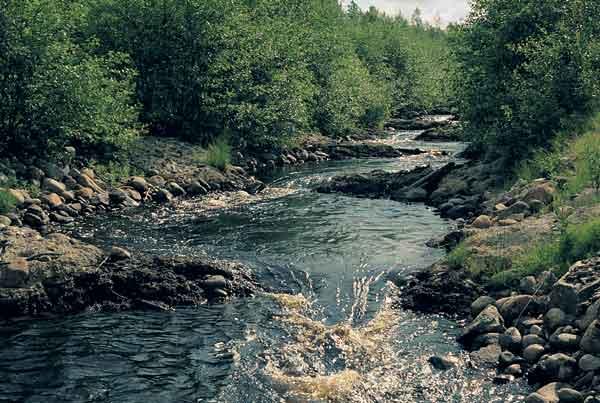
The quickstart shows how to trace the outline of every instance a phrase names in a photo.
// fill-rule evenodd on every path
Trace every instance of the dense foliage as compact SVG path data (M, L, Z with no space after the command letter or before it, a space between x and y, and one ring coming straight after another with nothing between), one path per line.
M43 0L0 0L0 117L0 152L5 146L21 153L29 150L41 152L60 148L67 144L84 147L95 147L101 144L118 145L128 140L136 131L137 112L133 102L133 83L134 71L129 68L126 55L112 52L100 56L93 54L95 44L91 38L83 40L78 36L78 30L84 23L85 14L83 8L66 0L48 2Z
M241 146L273 144L303 132L321 131L331 135L344 135L353 130L380 126L392 113L449 104L449 96L443 78L449 67L445 32L421 24L410 24L403 18L385 16L373 8L363 13L354 3L346 10L333 0L0 0L0 89L3 101L0 107L0 149L21 150L25 147L39 153L58 149L68 144L96 151L104 147L124 144L138 133L144 124L154 134L176 136L208 143L227 130L233 142Z
M597 107L600 85L600 8L595 0L474 0L473 10L466 23L454 28L452 37L453 47L459 66L457 98L461 101L461 110L469 124L468 130L474 140L492 150L516 157L525 157L532 148L548 146L557 131L571 127Z

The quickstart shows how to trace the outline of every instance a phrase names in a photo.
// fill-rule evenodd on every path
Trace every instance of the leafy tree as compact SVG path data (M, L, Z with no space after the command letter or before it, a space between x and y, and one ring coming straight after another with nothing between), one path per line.
M39 0L1 0L0 13L1 34L0 39L0 90L3 101L0 105L0 148L25 153L45 154L61 148L67 144L85 147L120 145L126 142L138 132L137 111L132 101L132 79L135 73L128 67L127 55L111 52L99 58L91 53L95 45L93 40L80 41L76 34L77 28L81 25L84 9L79 3L65 0L50 2Z

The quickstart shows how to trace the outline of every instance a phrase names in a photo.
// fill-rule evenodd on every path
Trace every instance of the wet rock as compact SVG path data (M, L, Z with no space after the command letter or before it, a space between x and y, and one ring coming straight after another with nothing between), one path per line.
M499 357L502 351L500 345L489 345L478 350L474 352L470 353L471 360L475 362L476 365L481 366L492 367L496 366L499 360Z
M12 224L12 220L10 218L3 215L0 215L0 225L9 226Z
M532 312L536 312L538 305L533 296L529 295L518 295L501 299L496 302L496 305L500 313L507 323L511 323L520 316L524 316Z
M487 333L501 333L505 332L504 321L498 310L495 306L490 305L483 310L474 320L474 321L465 328L458 340L463 343L470 343L473 339L479 335Z
M518 214L527 214L530 208L528 204L522 201L518 201L505 209L501 211L499 211L497 215L500 220L506 219L513 215Z
M169 182L167 185L167 190L175 197L185 196L186 192L181 186L174 182Z
M45 203L50 207L52 208L56 208L62 204L63 202L59 195L55 193L50 193L41 196L41 200Z
M574 334L565 333L561 333L550 338L550 344L555 350L564 351L572 351L576 350L579 346L579 337Z
M542 337L538 335L530 334L526 335L522 338L522 346L524 349L529 346L532 345L537 344L544 345L547 341Z
M544 354L545 353L545 349L543 345L538 344L534 344L526 347L523 352L523 356L528 362L533 363L537 362Z
M172 201L173 197L173 196L168 190L164 189L159 189L153 196L154 200L160 203L167 203Z
M525 403L549 403L543 396L537 393L532 393L525 399ZM555 402L558 403L558 401Z
M580 359L578 363L579 368L583 371L596 371L600 369L600 357L598 357L594 355L588 354L584 354Z
M128 260L132 258L132 256L130 252L123 248L113 246L110 251L109 254L109 259L113 261Z
M121 189L115 189L111 191L110 191L109 195L110 203L116 205L118 205L126 202L128 198L128 194L124 191Z
M93 189L85 187L83 187L75 191L75 196L82 199L87 200L91 199L94 195L94 193Z
M444 356L433 356L428 359L429 363L436 369L444 371L457 367L460 363L460 360L456 357L449 354Z
M536 393L542 397L544 403L559 403L560 399L558 393L559 390L569 386L564 384L555 382L556 383L551 383L539 389Z
M104 192L104 191L93 178L89 176L84 173L75 173L74 177L79 184L83 187L85 187L90 188L94 190L94 192L100 193Z
M476 317L480 313L486 308L491 305L494 305L496 301L495 300L494 298L487 296L482 296L478 298L471 304L471 310L473 317Z
M571 379L575 373L577 368L577 361L573 358L563 353L555 353L555 354L543 356L539 362L528 372L528 379L530 383L537 383L555 380L567 381Z
M187 186L187 191L191 196L195 196L204 195L208 194L209 190L198 181L194 181Z
M527 276L520 280L519 287L521 291L527 294L534 294L536 290L537 286L537 282L535 277L533 276Z
M58 212L53 212L49 214L49 218L54 222L61 224L68 224L74 222L74 218L68 216L60 213Z
M166 182L166 181L162 176L158 175L153 175L155 176L151 176L148 180L149 183L157 187L161 187L165 186Z
M65 185L62 183L54 179L49 178L45 178L43 184L43 189L50 191L48 192L58 193L56 194L61 193L67 190Z
M490 217L486 215L482 215L478 217L477 217L471 225L472 227L480 229L485 229L489 228L493 225L492 221Z
M552 332L559 327L568 324L570 321L568 316L559 308L553 308L548 311L544 317L544 327L550 332Z
M513 375L515 377L521 377L523 374L523 370L521 365L519 364L512 364L506 368L504 372L509 375Z
M581 340L580 345L581 349L585 352L591 354L600 354L600 320L594 320L587 329L584 334Z
M499 339L501 335L500 333L487 333L478 336L473 340L471 344L471 348L476 350L486 346L497 344L499 345Z
M573 389L569 388L560 388L557 394L559 398L559 403L582 403L584 399L583 395L579 392Z
M521 351L522 343L522 336L519 330L515 327L511 327L506 330L500 337L499 342L502 348L509 351L517 353Z
M556 192L556 188L550 183L543 183L530 188L524 191L521 198L524 202L529 203L533 200L541 201L545 206L553 202Z
M499 375L496 375L493 380L493 383L499 385L504 385L513 382L516 378L512 375L508 374L503 374Z
M5 263L0 263L0 287L7 288L18 288L24 286L29 278L29 264L25 258L15 258Z
M15 189L8 189L7 192L13 196L16 201L16 206L19 207L23 205L25 201L26 197L24 196L26 196L22 191Z
M141 193L146 193L149 189L150 187L148 183L145 178L138 176L134 176L129 179L128 184L130 186L137 191Z

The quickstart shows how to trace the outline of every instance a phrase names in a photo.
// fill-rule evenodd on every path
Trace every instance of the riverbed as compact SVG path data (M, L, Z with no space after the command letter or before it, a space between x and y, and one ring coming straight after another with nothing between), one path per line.
M311 192L313 186L335 175L380 169L392 171L422 164L444 164L452 156L424 155L395 159L338 161L289 168L272 174L265 196L251 202L233 203L243 195L229 195L208 205L204 199L185 200L165 208L129 210L83 222L74 232L78 237L102 246L117 244L133 251L152 251L157 254L195 255L202 254L241 261L253 267L268 293L223 304L179 308L174 312L89 313L65 318L21 322L0 331L0 402L337 402L519 402L521 385L498 386L491 383L493 372L469 367L468 357L454 341L459 325L451 320L404 311L396 306L399 291L391 280L401 278L442 258L444 252L426 247L426 240L445 234L453 225L422 204L407 204L386 200L373 200ZM463 146L455 143L421 144L410 140L419 132L401 132L389 136L384 142L402 147L438 148L454 153ZM427 361L433 354L454 353L464 360L462 365L445 373L433 370Z

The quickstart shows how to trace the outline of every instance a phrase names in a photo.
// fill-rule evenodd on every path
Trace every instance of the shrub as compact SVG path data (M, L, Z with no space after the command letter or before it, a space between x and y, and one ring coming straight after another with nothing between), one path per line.
M124 182L127 178L141 174L141 172L126 162L114 161L110 161L105 163L92 162L90 165L98 176L98 177L112 186L118 185Z
M214 167L222 170L226 168L231 162L231 146L230 146L226 136L222 135L209 145L206 151L204 158L207 164Z
M96 151L98 146L118 146L128 141L138 132L137 119L137 110L133 103L133 71L128 66L128 60L125 55L111 52L102 57L94 55L94 40L82 41L77 32L82 23L84 9L79 3L62 0L51 2L42 2L34 0L1 0L0 13L4 31L0 39L2 51L0 58L0 85L3 101L0 105L0 130L3 135L0 141L0 147L12 151L46 154L62 149L67 143L81 148Z
M17 204L17 200L12 194L5 190L0 189L0 214L5 214L13 210Z

